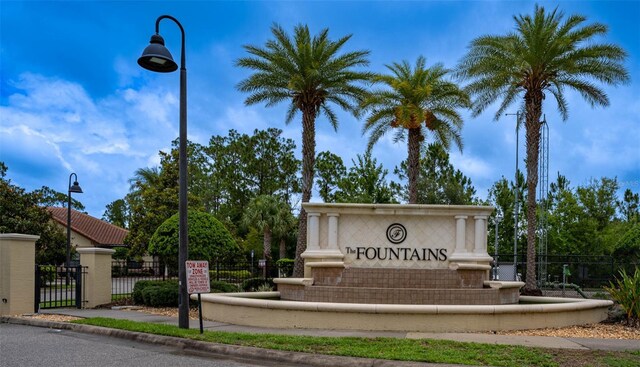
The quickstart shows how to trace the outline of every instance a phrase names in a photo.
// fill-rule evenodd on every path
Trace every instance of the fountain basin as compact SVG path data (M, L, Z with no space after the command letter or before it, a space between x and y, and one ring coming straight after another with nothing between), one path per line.
M402 331L409 332L467 332L532 329L550 327L559 327L600 322L607 318L607 310L614 302L602 300L521 296L519 304L501 305L418 305L305 302L279 300L280 292L252 292L247 293L205 294L201 295L203 316L210 320L240 325L273 328L288 328L340 330Z

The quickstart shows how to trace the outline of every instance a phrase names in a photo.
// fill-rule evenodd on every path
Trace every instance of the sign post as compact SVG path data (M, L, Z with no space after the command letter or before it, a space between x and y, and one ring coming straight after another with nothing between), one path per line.
M187 289L187 293L192 294L197 293L198 297L199 321L201 335L203 332L203 325L201 301L201 293L210 293L209 266L208 261L186 261Z

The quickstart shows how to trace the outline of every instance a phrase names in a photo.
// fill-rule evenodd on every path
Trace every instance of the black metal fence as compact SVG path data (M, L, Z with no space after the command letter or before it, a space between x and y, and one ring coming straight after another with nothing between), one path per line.
M132 261L114 260L112 263L112 302L129 297L132 293L136 282L143 280L169 280L178 278L177 270L167 266L160 262L140 262ZM244 261L236 261L234 262L215 262L209 264L210 278L211 281L221 281L236 285L240 288L247 279L258 278L264 279L278 277L278 270L274 263L267 263Z
M44 309L64 307L71 307L82 308L84 303L87 302L83 299L86 270L87 268L79 265L70 267L53 265L35 265L35 293L34 312L38 313L40 309Z
M544 261L546 264L546 279L541 279L540 274L537 274L539 280L542 285L553 283L562 283L566 264L566 283L574 284L583 289L600 288L608 285L618 277L620 271L624 270L628 273L632 273L640 264L630 262L611 256L565 255L548 255L545 257L536 256L536 262ZM499 258L501 279L513 280L513 254L500 254ZM526 268L526 254L520 254L517 259L517 273L522 274L522 278L525 278ZM536 266L536 271L539 271L540 267Z
M144 262L120 260L114 260L112 263L112 301L116 301L120 299L129 297L133 291L136 282L143 280L164 280L177 279L177 274L170 272L168 268L164 266L161 262Z

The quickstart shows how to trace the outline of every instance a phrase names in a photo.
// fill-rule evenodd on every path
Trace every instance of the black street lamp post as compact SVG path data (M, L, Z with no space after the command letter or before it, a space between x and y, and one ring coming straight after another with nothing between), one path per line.
M187 135L186 82L185 51L185 32L179 21L170 15L163 15L157 18L155 26L155 34L151 36L150 45L146 47L138 61L139 66L151 71L164 73L176 71L178 67L168 50L164 45L164 40L159 34L159 24L161 20L166 18L175 22L180 29L182 37L180 72L180 98L179 149L179 275L179 318L178 323L180 328L189 328L189 301L186 282L186 261L188 257L187 196L187 158L186 139Z
M67 232L66 255L66 268L70 267L70 259L71 237L71 193L84 193L78 183L76 173L71 173L69 177L68 192L67 218ZM73 186L71 181L72 177L75 177L73 184ZM69 270L67 268L66 273L69 274Z

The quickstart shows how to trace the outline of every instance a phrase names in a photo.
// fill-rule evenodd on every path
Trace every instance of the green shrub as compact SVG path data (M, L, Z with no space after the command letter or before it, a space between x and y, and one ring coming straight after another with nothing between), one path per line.
M177 287L178 283L176 280L163 281L161 280L142 280L137 282L136 282L133 289L132 296L134 304L146 304L143 295L143 291L147 288L152 287L156 287L161 286L167 284L171 284Z
M620 277L616 279L616 283L610 283L610 286L605 288L616 302L623 308L626 313L628 326L640 327L640 268L636 267L633 275L628 275L625 270L620 271Z
M174 282L165 282L160 285L150 286L143 289L142 292L143 301L146 306L155 307L177 307L179 299L179 291L178 284Z
M216 293L228 293L237 292L239 291L239 287L233 284L228 283L223 281L219 281L213 280L210 283L211 292Z
M39 271L41 282L41 286L46 286L48 282L52 282L55 281L57 269L55 265L44 265L46 266L41 266L39 267Z
M293 274L294 264L295 260L293 259L284 258L276 261L276 265L279 270L279 275L282 277L289 277Z
M130 256L129 255L129 249L126 247L116 247L115 250L114 248L115 252L112 256L112 260L128 260Z
M250 292L251 291L256 291L262 287L266 286L271 287L271 289L275 288L275 285L272 279L254 278L249 278L251 279L246 279L242 284L242 290Z

